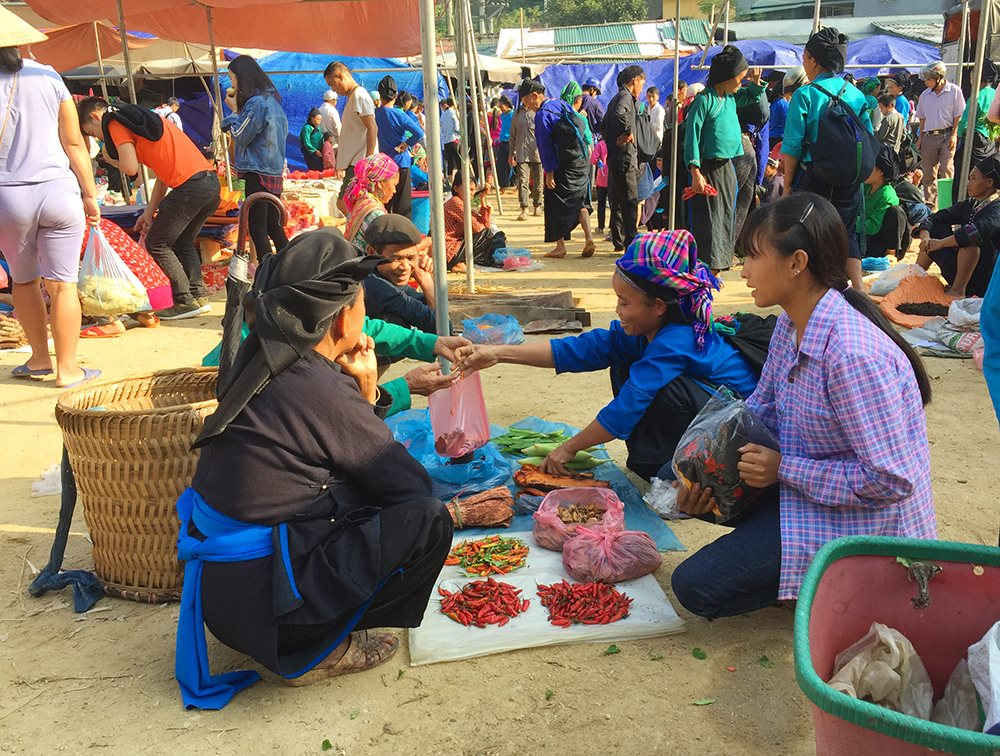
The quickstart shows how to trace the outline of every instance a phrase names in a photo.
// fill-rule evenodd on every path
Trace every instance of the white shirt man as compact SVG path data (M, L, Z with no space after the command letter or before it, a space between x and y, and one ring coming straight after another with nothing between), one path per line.
M656 139L658 143L662 143L665 127L666 112L664 107L659 102L659 91L657 87L650 87L647 91L646 95L650 113L651 122Z
M339 112L336 106L338 95L332 89L328 89L323 96L324 102L319 108L322 116L321 126L322 132L332 134L334 148L338 145L341 129L341 121Z

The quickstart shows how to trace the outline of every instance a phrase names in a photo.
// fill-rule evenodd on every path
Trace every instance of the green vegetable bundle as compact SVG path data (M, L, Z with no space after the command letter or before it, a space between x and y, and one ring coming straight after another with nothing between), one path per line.
M545 433L520 429L512 427L504 434L492 440L505 454L524 454L527 448L541 444L552 444L554 448L570 438L564 431L557 431Z

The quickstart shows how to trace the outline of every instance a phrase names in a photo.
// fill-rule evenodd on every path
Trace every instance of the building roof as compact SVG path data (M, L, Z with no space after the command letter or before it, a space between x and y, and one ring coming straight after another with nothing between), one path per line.
M730 21L730 30L736 34L738 39L768 39L789 42L795 44L804 44L808 39L812 30L812 18L804 19L778 19L763 21ZM920 14L908 16L893 16L891 22L883 17L860 17L856 18L847 16L827 17L821 19L821 26L833 26L853 40L887 33L876 28L876 25L907 26L915 25L920 26L937 24L941 29L942 19L939 14ZM937 38L931 41L935 44L940 44L941 38L940 33Z
M705 21L692 19L680 19L680 38L682 42L694 45L704 45L708 43L710 30ZM675 38L675 30L673 21L668 21L658 25L657 30L662 41L672 43Z
M633 24L617 24L595 25L572 27L560 27L554 29L554 46L556 51L561 54L625 56L640 56L641 54Z
M918 41L929 42L935 44L941 44L943 38L944 26L943 22L933 23L902 23L876 22L871 25L880 33L888 34Z

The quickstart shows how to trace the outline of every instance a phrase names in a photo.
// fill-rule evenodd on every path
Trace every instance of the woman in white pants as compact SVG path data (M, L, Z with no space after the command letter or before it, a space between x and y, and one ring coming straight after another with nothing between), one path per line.
M90 158L79 126L76 107L60 76L50 67L21 58L17 46L39 42L47 38L8 10L0 8L0 219L0 248L10 266L15 310L32 350L31 358L12 372L15 378L42 378L55 372L55 385L63 389L97 377L101 371L79 367L76 354L82 315L76 286L85 221L95 226L100 219ZM51 321L56 357L54 369L48 348L45 305L39 283L43 281L51 303Z

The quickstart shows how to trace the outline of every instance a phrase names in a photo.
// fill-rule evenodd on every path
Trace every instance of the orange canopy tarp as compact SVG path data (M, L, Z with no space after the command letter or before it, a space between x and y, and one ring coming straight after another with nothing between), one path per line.
M419 54L421 50L418 0L305 0L278 2L263 0L200 0L197 5L190 0L122 0L127 28L154 34L163 39L208 43L209 37L205 6L213 7L215 41L218 45L286 50L354 56L400 57ZM99 18L117 21L116 0L89 0L85 2L67 2L63 0L27 0L32 9L44 18L60 24L75 24Z
M48 37L47 41L32 45L28 48L32 56L40 62L51 66L58 72L63 72L92 63L98 59L95 35L95 23L91 22L43 30ZM117 29L103 22L96 22L96 33L100 40L101 55L106 59L120 53L122 49L121 39ZM145 47L152 41L129 36L129 49L139 49Z

